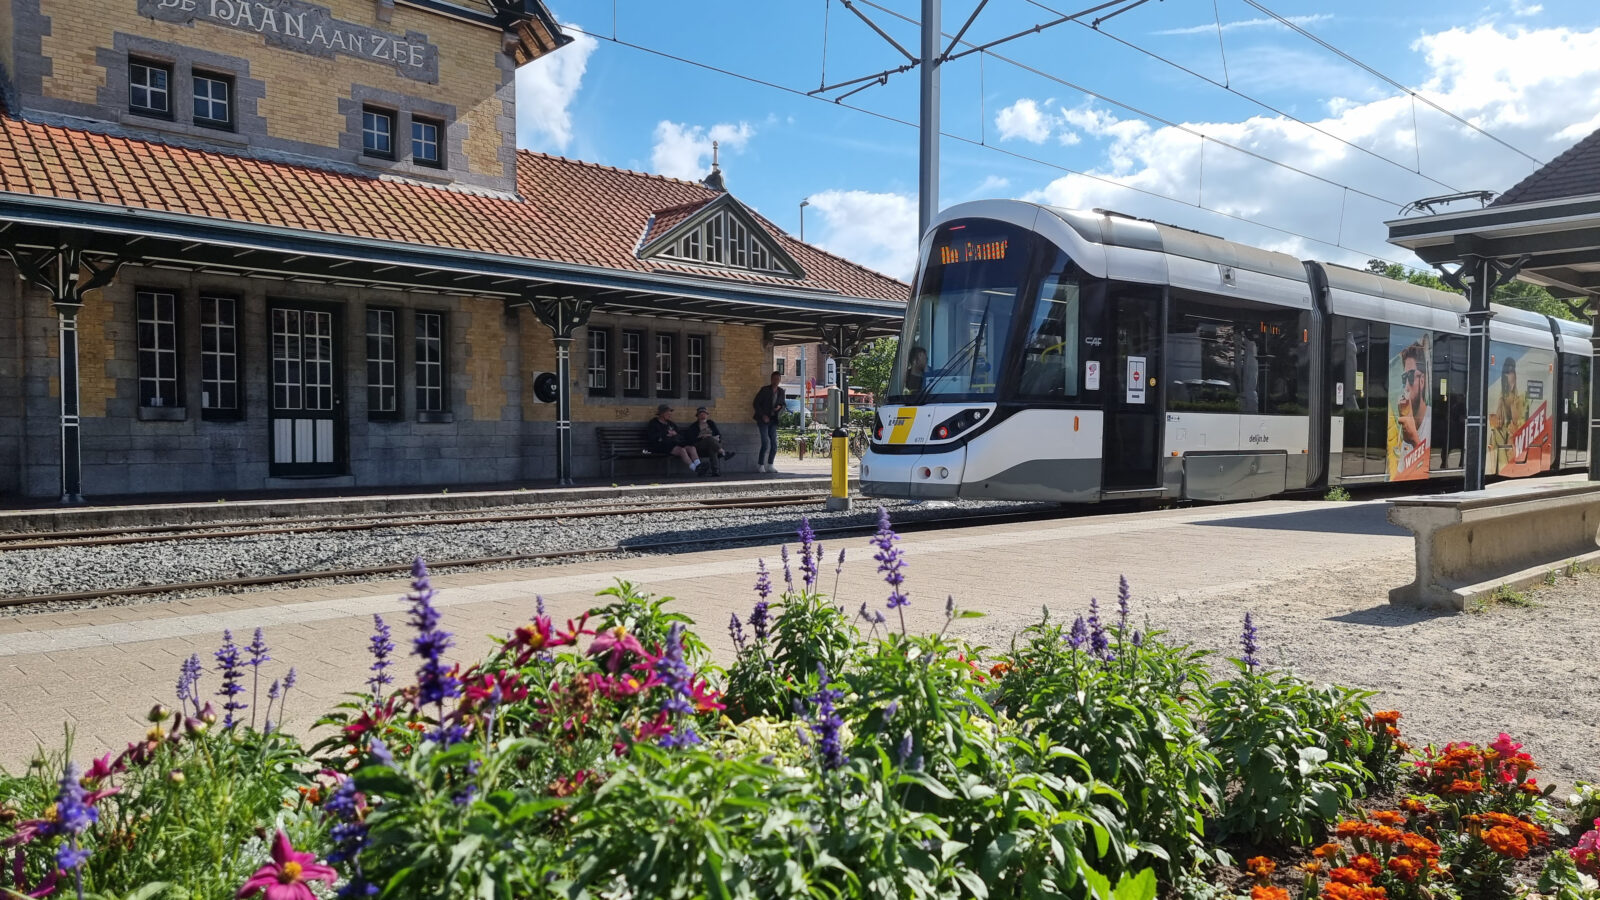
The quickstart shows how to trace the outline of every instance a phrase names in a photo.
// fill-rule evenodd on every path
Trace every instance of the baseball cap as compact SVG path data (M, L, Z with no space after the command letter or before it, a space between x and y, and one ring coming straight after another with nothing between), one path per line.
M670 405L663 403L658 405L657 410L658 415L662 413L671 411L674 409Z
M699 406L696 410L696 415L703 413L708 413L708 408L704 406Z

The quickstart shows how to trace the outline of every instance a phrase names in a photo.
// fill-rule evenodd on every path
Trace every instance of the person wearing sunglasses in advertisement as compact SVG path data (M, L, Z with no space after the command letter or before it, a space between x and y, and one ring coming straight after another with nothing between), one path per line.
M1401 461L1406 460L1415 448L1427 442L1431 434L1431 409L1428 399L1427 370L1427 347L1420 342L1408 346L1402 353L1402 367L1399 400L1397 406L1397 418L1401 439Z

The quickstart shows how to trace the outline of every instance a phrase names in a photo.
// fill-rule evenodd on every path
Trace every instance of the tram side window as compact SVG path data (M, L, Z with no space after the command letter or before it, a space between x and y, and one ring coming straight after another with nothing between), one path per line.
M1019 394L1022 398L1040 400L1074 400L1079 394L1078 356L1080 309L1080 286L1077 279L1053 273L1043 281L1034 305L1023 349L1023 365Z
M1308 408L1309 360L1306 343L1309 321L1302 311L1222 302L1208 302L1176 297L1169 320L1167 369L1170 382L1168 408L1177 411L1256 414L1304 415Z

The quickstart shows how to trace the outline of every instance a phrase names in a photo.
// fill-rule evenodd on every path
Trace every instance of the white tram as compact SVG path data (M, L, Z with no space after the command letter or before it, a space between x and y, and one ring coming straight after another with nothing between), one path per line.
M1083 213L1016 201L977 201L946 209L921 244L919 273L900 337L899 354L860 475L864 493L883 497L1012 499L1087 502L1121 498L1249 499L1343 484L1462 477L1467 377L1466 298L1332 264L1305 261L1168 225L1103 212ZM1588 327L1498 305L1491 326L1488 474L1513 478L1587 466L1590 349Z

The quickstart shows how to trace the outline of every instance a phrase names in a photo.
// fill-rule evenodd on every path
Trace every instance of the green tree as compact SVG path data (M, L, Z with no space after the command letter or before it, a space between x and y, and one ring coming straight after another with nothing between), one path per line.
M864 351L850 362L850 382L872 393L875 399L880 402L887 390L891 372L897 353L898 337L882 337L871 342Z
M1527 282L1514 280L1498 287L1491 298L1493 302L1567 320L1582 321L1565 303L1554 297L1544 288ZM1455 293L1461 293L1443 282L1436 274L1419 270L1409 270L1397 263L1389 263L1376 259L1368 259L1367 270L1378 275L1427 287Z

